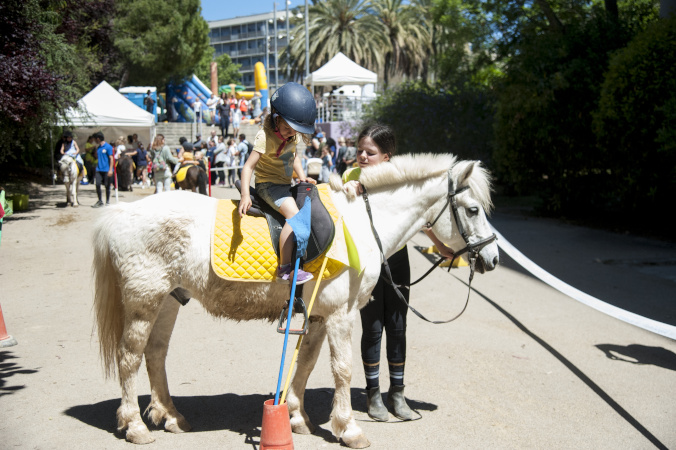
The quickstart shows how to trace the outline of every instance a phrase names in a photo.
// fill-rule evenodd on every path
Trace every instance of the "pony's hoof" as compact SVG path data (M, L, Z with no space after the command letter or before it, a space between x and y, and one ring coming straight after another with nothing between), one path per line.
M80 204L73 204L72 207L77 208L79 205Z
M173 433L181 433L190 431L192 428L185 418L181 416L175 419L167 420L165 421L165 425L164 427L166 431Z
M292 432L297 434L306 435L312 434L315 432L316 428L312 423L303 421L297 424L292 424Z
M155 441L150 432L146 429L145 431L137 430L136 431L128 430L126 434L126 440L134 444L149 444Z
M342 439L344 444L350 448L357 449L367 448L371 445L367 438L362 434L359 435L351 438L344 437L343 435Z

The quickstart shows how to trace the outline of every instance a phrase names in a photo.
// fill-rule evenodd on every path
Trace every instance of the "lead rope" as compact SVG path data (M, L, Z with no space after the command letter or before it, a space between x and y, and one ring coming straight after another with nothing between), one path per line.
M383 260L383 266L386 276L382 278L392 287L401 301L416 315L424 321L434 324L442 324L452 322L461 316L467 308L471 291L471 284L473 279L476 261L476 251L469 250L469 256L470 274L468 286L468 294L464 305L461 311L455 316L450 319L442 321L436 321L428 319L409 304L399 289L399 286L393 281L389 265L384 253L380 239L373 222L372 214L366 188L362 186L363 190L362 196L364 200L370 223L373 234L380 251L381 256ZM410 284L410 286L420 281L439 265L443 258L434 265L425 275L415 282ZM461 253L459 252L454 254L452 262ZM467 246L462 253L469 248Z

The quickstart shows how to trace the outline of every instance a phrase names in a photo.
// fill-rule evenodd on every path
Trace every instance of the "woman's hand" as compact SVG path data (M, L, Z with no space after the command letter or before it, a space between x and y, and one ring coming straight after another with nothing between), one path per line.
M343 185L343 190L349 198L355 198L363 193L363 187L359 181L353 180L349 181Z
M239 205L238 211L239 209L240 218L241 218L245 215L252 205L252 202L249 194L243 191Z

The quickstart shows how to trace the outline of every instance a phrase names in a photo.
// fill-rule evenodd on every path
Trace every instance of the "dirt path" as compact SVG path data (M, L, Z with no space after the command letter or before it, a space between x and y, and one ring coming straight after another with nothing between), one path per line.
M494 273L475 277L469 309L456 323L433 327L409 315L406 395L422 418L413 422L374 423L366 416L359 348L360 326L354 331L352 397L356 417L375 449L516 448L676 448L676 343L598 313L562 295L522 271L506 258ZM91 230L99 210L88 207L97 200L92 186L81 189L82 208L57 208L65 198L62 186L44 187L27 212L18 213L4 225L0 250L0 301L8 330L20 345L0 350L0 447L50 449L133 448L115 433L115 414L121 392L116 380L104 380L98 356L98 340L92 332ZM180 311L167 362L170 387L177 407L191 423L195 431L176 436L155 428L156 442L148 448L258 448L262 406L275 389L283 338L268 324L213 320L193 301ZM492 222L510 241L548 270L593 295L642 308L666 321L673 320L676 285L670 274L654 274L626 264L597 264L594 260L629 259L647 255L675 256L673 245L497 214ZM329 420L333 383L328 361L328 348L324 348L307 388L306 403L308 413L319 429L315 435L293 437L296 449L340 448L330 431ZM439 318L450 317L466 298L467 268L448 273L438 270L412 292L412 300L425 314ZM422 274L429 263L413 246L428 244L421 234L409 246L413 274ZM142 367L139 379L141 409L150 402L147 377ZM150 192L121 193L120 201L137 201ZM234 196L234 191L216 188L218 198ZM386 368L380 381L387 387Z

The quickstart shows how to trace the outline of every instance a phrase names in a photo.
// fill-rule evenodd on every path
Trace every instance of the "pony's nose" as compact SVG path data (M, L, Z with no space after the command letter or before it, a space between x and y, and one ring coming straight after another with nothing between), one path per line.
M499 257L496 255L493 260L492 262L494 267L496 267L499 263Z

